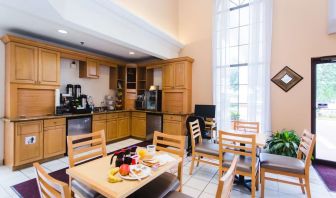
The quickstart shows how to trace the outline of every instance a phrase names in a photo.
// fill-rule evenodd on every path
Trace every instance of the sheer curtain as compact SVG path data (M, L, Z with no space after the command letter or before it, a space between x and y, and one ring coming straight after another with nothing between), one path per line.
M259 121L261 126L261 131L268 132L271 130L270 121L270 71L271 46L272 26L272 0L216 0L215 6L214 25L214 41L213 45L214 49L214 84L214 102L216 105L216 112L219 130L224 128L231 127L231 120L234 119L233 108L235 108L234 101L238 99L238 103L245 98L238 113L241 120L252 121ZM233 47L234 39L232 39L232 23L237 14L232 11L244 6L248 8L249 12L248 17L249 24L243 27L248 27L248 31L246 53L246 63L241 61L238 54L238 61L235 60L235 48ZM233 84L236 78L234 72L237 65L240 66L247 66L247 73L243 80L248 83L236 92ZM238 73L238 79L244 75ZM236 7L232 8L235 3ZM240 18L244 16L237 16Z

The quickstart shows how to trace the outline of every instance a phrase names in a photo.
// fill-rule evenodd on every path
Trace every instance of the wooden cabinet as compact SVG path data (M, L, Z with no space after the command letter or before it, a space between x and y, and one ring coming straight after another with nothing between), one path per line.
M146 113L138 112L134 112L132 113L131 130L131 135L135 137L142 138L146 138Z
M44 120L44 133L43 131L44 137L44 158L52 157L55 156L63 154L66 152L66 123L64 118L60 118L62 119L58 119Z
M164 115L163 118L163 133L169 134L172 135L180 135L185 136L186 134L186 128L185 124L186 116L174 115Z
M106 122L107 117L106 114L99 114L97 115L93 115L92 130L92 132L95 132L100 130L104 130L105 134L105 138L106 137L106 133L107 129Z
M118 113L117 124L118 139L119 138L121 138L126 137L130 135L130 129L128 128L130 128L129 124L130 126L129 118L129 114L128 112L126 113Z
M38 55L38 48L36 47L31 46L17 43L10 43L10 44L6 46L6 51L9 52L7 58L9 57L9 63L10 63L6 69L11 71L10 72L10 81L14 83L24 83L35 84L37 77Z
M162 93L162 110L163 112L176 113L189 113L192 111L191 106L191 91L186 89L172 89L170 90L164 90Z
M22 44L15 43L11 43L8 45L9 51L9 67L11 79L12 83L30 84L53 85L60 85L60 53L55 51L51 50L44 49Z
M108 119L106 123L107 130L106 135L107 142L108 141L110 141L118 138L117 123L117 119Z
M15 139L14 162L14 166L18 166L24 164L32 162L39 160L43 158L43 121L29 121L25 122L19 122L15 124Z
M99 61L92 59L87 58L86 62L84 62L80 61L79 68L79 77L82 78L99 78L99 65L100 65Z
M44 49L39 48L39 59L38 80L38 84L49 85L60 85L60 53L55 51Z
M162 69L162 85L163 89L173 89L174 87L174 66L171 62L171 64L164 65Z

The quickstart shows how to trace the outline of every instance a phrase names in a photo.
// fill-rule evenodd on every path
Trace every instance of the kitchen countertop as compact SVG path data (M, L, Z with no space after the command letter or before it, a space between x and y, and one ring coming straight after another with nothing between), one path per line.
M74 114L55 115L36 116L29 117L25 117L7 118L3 118L3 120L13 122L29 121L40 120L52 119L61 118L75 117L86 116L104 114L111 113L130 112L139 112L150 113L161 114L178 115L182 115L180 116L186 115L190 115L187 113L180 113L162 112L157 111L139 110L116 110L112 111L96 112L92 113Z

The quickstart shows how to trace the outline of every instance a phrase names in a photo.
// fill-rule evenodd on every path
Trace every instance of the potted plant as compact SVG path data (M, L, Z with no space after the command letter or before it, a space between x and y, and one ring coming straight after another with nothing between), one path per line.
M289 130L283 129L282 131L278 131L274 134L272 135L271 139L266 142L266 146L265 147L266 151L272 154L274 154L286 156L295 157L297 156L297 152L300 142L300 137L296 134L294 130Z

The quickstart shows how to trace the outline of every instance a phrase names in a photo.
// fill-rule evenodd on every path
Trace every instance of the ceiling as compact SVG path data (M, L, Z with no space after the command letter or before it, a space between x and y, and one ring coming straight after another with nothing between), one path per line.
M124 60L142 60L149 59L154 57L144 52L120 45L102 38L96 37L83 31L78 30L75 25L64 21L60 15L49 5L47 1L39 1L38 6L32 6L33 3L24 3L28 1L21 1L24 4L18 8L15 4L10 5L12 1L0 0L0 34L7 34L7 33L24 36L47 41L67 46L68 47L74 48ZM67 31L67 34L62 34L58 32L59 29L63 29ZM39 12L38 16L26 11ZM132 55L128 54L131 51L135 53ZM18 0L12 0L15 2L21 2ZM48 17L39 17L44 15ZM84 45L80 44L84 41ZM56 20L49 20L54 19Z

